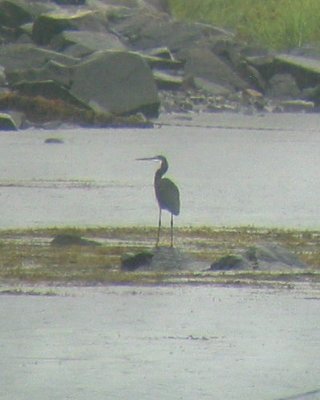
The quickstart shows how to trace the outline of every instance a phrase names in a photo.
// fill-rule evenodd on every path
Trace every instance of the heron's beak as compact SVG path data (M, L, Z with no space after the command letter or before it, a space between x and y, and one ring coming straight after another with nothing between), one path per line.
M153 161L158 160L158 159L154 157L151 157L147 158L138 158L135 160L140 161Z

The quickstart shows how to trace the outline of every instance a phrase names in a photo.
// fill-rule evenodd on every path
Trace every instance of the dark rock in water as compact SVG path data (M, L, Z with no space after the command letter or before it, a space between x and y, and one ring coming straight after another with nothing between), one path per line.
M86 103L96 111L108 112L119 115L127 115L139 112L143 113L147 117L157 117L160 103L155 82L151 70L141 56L136 53L120 51L106 51L104 52L98 52L88 59L74 67L73 80L70 93L80 100Z
M122 270L127 271L133 271L139 268L149 266L154 255L152 252L147 251L143 251L135 254L127 254L122 257L121 268Z
M0 113L0 130L9 131L17 130L18 129L16 125L14 120L11 115L4 113Z
M76 234L57 234L51 242L51 245L58 246L75 246L73 245L80 246L100 246L100 243L90 240L84 239L80 236Z
M62 144L64 143L63 140L62 140L58 138L48 138L46 139L45 139L44 143L47 144Z
M248 269L250 266L248 262L245 258L240 255L228 255L223 257L217 261L213 263L212 262L210 269L214 271L227 271L231 270Z

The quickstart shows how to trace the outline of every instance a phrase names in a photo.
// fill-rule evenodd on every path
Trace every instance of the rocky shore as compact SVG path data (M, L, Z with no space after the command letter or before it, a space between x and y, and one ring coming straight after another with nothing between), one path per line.
M284 54L273 54L254 45L238 41L232 33L214 26L175 20L171 15L166 0L54 0L0 0L0 130L22 129L31 126L53 127L63 123L74 124L78 126L150 126L160 113L185 112L191 113L228 111L237 112L270 112L293 111L318 112L320 100L320 50L309 48L300 49Z

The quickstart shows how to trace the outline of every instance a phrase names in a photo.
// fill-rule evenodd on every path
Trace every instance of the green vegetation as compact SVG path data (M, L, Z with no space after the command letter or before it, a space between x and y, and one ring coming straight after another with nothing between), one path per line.
M320 27L319 23L320 15L320 5L319 0L264 0L260 1L254 0L201 0L201 2L197 2L193 0L169 0L173 14L178 18L200 21L210 23L222 27L233 30L240 39L257 42L273 49L285 49L300 47L307 44L318 42L320 38Z
M176 230L176 246L195 260L202 261L208 266L222 256L235 253L240 250L262 242L272 242L286 247L295 253L311 267L306 270L289 272L270 273L258 271L220 272L125 272L120 269L122 256L129 252L133 253L153 248L157 228L130 227L118 228L107 227L84 229L61 228L45 229L0 231L0 281L9 283L81 284L134 284L185 283L225 284L286 285L293 281L302 280L320 281L320 231L292 231L273 229L259 229L251 227L231 228L180 228ZM54 246L50 243L57 234L77 234L84 238L99 242L101 246ZM170 231L164 229L163 240L169 239Z

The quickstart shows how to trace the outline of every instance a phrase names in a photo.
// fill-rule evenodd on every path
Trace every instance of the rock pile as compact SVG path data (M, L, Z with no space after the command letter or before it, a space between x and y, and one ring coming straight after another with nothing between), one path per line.
M43 124L54 119L89 126L107 126L111 124L146 124L145 118L156 118L160 112L206 111L211 112L226 110L316 110L320 102L320 55L314 50L306 49L287 54L272 55L251 45L238 42L232 33L213 26L197 23L177 21L170 14L166 0L4 0L0 0L0 129L22 128L31 124Z

